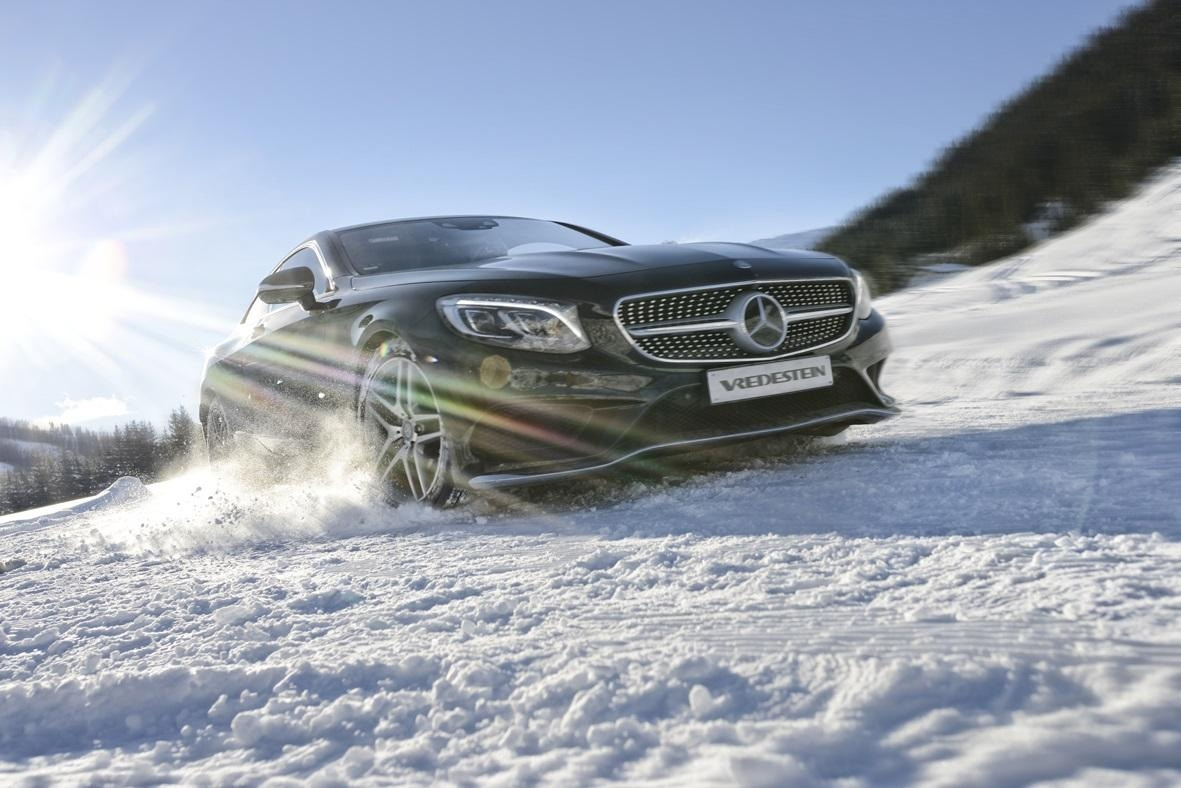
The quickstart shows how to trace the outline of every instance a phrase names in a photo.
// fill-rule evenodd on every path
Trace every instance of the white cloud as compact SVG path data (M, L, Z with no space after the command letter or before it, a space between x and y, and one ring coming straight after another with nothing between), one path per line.
M60 415L42 417L34 422L39 426L45 426L51 423L62 424L77 424L107 418L123 416L130 412L127 403L117 397L95 397L79 400L67 399L56 404L61 410Z

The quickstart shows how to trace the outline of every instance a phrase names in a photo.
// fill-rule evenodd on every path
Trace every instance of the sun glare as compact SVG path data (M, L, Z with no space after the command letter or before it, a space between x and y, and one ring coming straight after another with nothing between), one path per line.
M0 358L34 345L52 353L55 345L89 343L107 340L117 316L124 313L128 294L122 280L127 270L127 257L123 245L115 239L102 239L83 244L70 243L57 198L57 186L48 170L17 172L10 165L0 178L0 238L4 238L4 248L0 258L0 276L6 282L26 281L36 285L29 290L14 289L20 296L9 300L0 312L0 331L6 350L0 352Z
M119 391L156 376L195 376L200 362L193 344L193 329L223 332L226 316L205 314L190 303L163 295L136 281L132 244L143 231L104 220L107 201L133 207L123 215L136 216L159 237L160 221L152 221L151 208L158 202L144 185L122 176L143 170L135 165L134 132L151 114L147 108L124 115L117 111L120 91L100 84L54 123L38 117L25 128L0 129L0 277L5 284L6 300L0 311L0 373L22 372L13 384L43 390L66 368L71 378L98 392ZM178 223L176 234L187 232L191 222ZM45 397L61 396L76 392L63 391Z
M47 230L53 198L51 186L28 174L14 171L12 167L0 164L0 237L4 238L4 253L0 257L0 274L7 280L13 272L33 266L39 267L48 251Z

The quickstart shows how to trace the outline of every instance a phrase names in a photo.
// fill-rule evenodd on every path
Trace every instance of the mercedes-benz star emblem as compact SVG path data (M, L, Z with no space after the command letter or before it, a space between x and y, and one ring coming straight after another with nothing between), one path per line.
M729 317L735 324L730 332L735 343L745 350L756 353L763 353L774 350L780 346L786 338L788 327L788 318L781 304L774 297L758 291L744 294L734 300L727 311Z

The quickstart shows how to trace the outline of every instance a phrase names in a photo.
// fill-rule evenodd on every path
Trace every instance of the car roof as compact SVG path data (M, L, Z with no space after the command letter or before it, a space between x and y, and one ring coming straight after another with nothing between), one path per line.
M455 219L485 218L494 219L521 219L537 221L547 221L532 219L528 217L511 216L492 214L467 214L463 215L442 215L400 218L369 222L336 228L327 232L338 233L399 222L416 221L433 221Z

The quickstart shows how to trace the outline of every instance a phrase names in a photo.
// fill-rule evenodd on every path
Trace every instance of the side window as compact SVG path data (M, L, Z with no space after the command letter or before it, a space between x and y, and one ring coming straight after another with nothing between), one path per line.
M240 323L253 326L257 324L268 311L268 305L262 302L256 295Z
M275 270L286 270L299 267L306 267L313 271L315 278L315 291L322 294L327 288L327 282L318 258L315 252L310 248L303 248L288 258ZM287 304L269 305L268 312L275 311L290 305Z
M317 255L311 248L303 248L285 260L277 270L286 270L302 266L311 269L315 275L316 285L316 292L323 292L327 287L327 283Z

